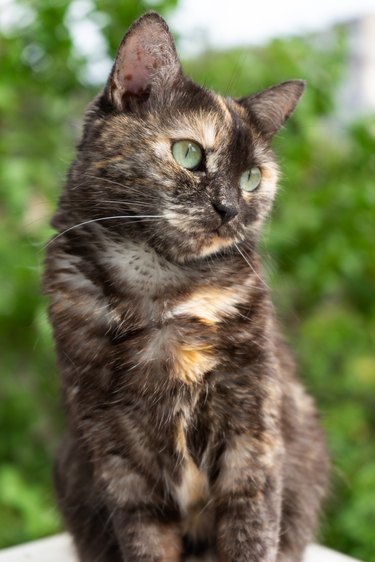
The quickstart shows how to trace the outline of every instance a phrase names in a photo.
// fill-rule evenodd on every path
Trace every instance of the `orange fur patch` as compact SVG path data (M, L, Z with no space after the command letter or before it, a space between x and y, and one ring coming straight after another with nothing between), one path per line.
M171 314L176 315L189 315L197 318L205 324L213 326L226 317L238 313L236 306L247 296L247 291L240 292L241 289L208 287L201 288L194 292L186 299L175 307Z
M124 160L124 159L123 155L112 156L111 158L95 162L94 164L94 168L98 169L107 168L110 162L120 162Z
M211 529L213 521L211 512L206 507L209 490L208 478L206 472L199 469L190 456L186 445L185 428L185 422L182 417L177 424L176 444L177 448L184 458L184 462L182 466L182 477L181 482L175 489L176 498L184 517L182 522L184 533L188 533L195 538L207 536Z
M212 346L197 343L196 345L177 344L172 351L172 357L173 363L172 368L172 372L174 372L175 376L187 384L192 384L198 381L206 372L214 367L216 363L216 360L213 355Z
M184 417L185 416L180 416L177 423L176 428L176 446L178 451L181 455L185 457L188 454L187 449L185 433L186 427L186 421Z
M185 460L181 485L177 489L177 495L180 506L183 511L187 511L190 507L195 505L207 498L208 490L208 482L207 475L201 471L199 469L190 456L187 456Z
M216 235L211 238L210 242L206 245L200 250L199 255L202 257L212 254L225 247L230 246L233 244L233 240L228 238L228 239L223 238L220 236Z

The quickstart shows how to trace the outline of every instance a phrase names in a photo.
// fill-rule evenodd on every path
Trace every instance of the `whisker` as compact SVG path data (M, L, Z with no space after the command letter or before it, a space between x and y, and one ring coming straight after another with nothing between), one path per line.
M259 275L252 265L250 261L246 258L245 254L242 252L237 243L234 243L234 245L237 250L244 260L248 265L257 278L261 281L263 285L267 286L265 282Z
M154 207L155 206L149 202L151 201L145 201L134 199L132 196L131 201L125 200L124 201L118 200L99 200L97 204L99 206L106 203L108 204L122 206L126 205L129 206L129 202L130 202L138 207L149 208L149 209Z
M88 220L68 228L62 232L58 234L47 243L43 248L46 248L52 243L65 234L70 231L79 227L101 221L109 220L122 219L128 219L126 218L135 219L153 219L160 218L167 219L166 215L114 215L116 216L102 217Z
M103 181L108 183L119 187L124 188L125 186L123 183L117 182L109 178L104 177L100 176L97 176L86 173L85 174L84 172L83 177L90 179L96 180ZM74 189L80 185L83 185L81 184L78 185L73 188Z

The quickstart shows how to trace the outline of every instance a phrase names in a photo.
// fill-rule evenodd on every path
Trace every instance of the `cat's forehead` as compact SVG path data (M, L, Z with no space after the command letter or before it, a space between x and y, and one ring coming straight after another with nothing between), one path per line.
M240 135L250 141L253 135L253 131L248 121L248 117L244 109L231 98L226 98L209 91L210 99L210 103L197 103L187 108L179 108L178 105L172 114L170 111L166 119L164 115L159 115L160 123L160 130L169 137L173 139L190 139L196 141L204 148L208 150L217 151L223 148L235 137Z
M161 103L151 104L141 113L124 112L114 115L105 129L103 137L107 147L119 147L122 155L123 146L127 145L127 157L137 159L136 153L147 154L152 160L156 156L158 160L165 163L171 161L171 147L174 142L180 140L190 140L199 144L205 150L207 170L212 173L229 166L239 171L255 160L260 163L270 160L267 148L245 109L235 99L221 96L194 84L187 88L176 92Z

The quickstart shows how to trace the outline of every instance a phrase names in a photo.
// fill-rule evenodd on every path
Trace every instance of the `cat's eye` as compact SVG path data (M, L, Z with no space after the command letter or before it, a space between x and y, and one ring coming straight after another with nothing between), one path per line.
M200 145L190 140L180 140L173 143L172 148L172 153L174 158L178 164L185 168L189 170L196 170L202 162L203 158L203 150Z
M243 191L248 192L254 191L260 184L261 180L261 171L259 167L255 166L249 170L247 170L241 175L240 180L240 186Z

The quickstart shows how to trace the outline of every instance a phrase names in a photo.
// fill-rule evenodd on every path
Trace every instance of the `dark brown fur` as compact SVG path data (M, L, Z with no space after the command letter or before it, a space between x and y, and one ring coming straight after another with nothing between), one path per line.
M271 208L278 173L268 141L294 109L304 84L294 80L241 100L223 98L192 83L182 75L172 39L164 21L155 14L148 14L136 22L122 41L107 87L88 109L83 136L53 223L59 234L48 244L45 283L56 346L67 422L66 435L56 462L55 477L58 501L82 562L175 562L189 559L226 562L300 561L305 547L312 536L327 477L327 456L314 405L296 379L288 350L281 341L256 251L261 224ZM170 146L177 139L192 139L206 150L199 170L192 172L176 164ZM262 170L262 183L256 191L247 194L238 189L241 174L255 165ZM220 210L230 207L236 215L225 223Z

